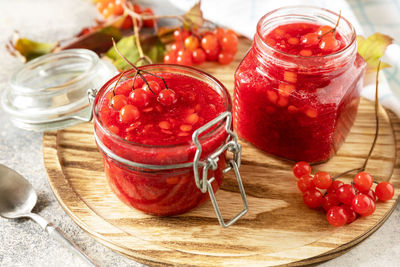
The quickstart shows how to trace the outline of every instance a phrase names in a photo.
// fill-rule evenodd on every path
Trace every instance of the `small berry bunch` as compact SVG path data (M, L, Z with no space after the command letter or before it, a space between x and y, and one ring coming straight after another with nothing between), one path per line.
M228 64L232 62L237 51L238 43L238 38L235 32L229 29L217 28L213 31L208 31L204 32L200 35L188 31L184 29L178 29L174 31L174 42L170 47L170 51L164 56L164 63L185 65L190 66L200 64L206 61L216 61L223 65Z
M150 72L139 69L125 57L121 54L113 39L113 45L117 53L136 71L133 79L124 82L120 84L120 80L126 72L122 72L115 84L113 89L110 101L110 107L119 113L119 122L126 124L131 124L140 118L141 112L149 112L153 110L153 106L157 106L160 110L162 106L156 105L156 101L163 106L170 106L174 104L179 100L176 94L172 89L168 88L166 81L162 77ZM162 80L162 85L157 81L155 80ZM143 75L145 74L149 77L147 78Z
M375 191L371 188L374 182L372 176L368 173L363 171L356 174L351 184L346 184L341 181L332 178L330 174L322 171L318 172L313 176L311 174L311 167L307 162L301 161L295 164L293 168L294 175L298 178L297 185L300 191L303 192L303 201L309 207L315 209L321 207L326 211L326 216L329 223L335 227L339 227L352 222L359 216L369 216L374 212L376 207L375 203L377 199L384 202L392 199L394 192L394 188L392 184L388 182L381 182L376 185Z
M124 5L126 4L126 0L99 0L96 4L97 9L102 15L106 19L110 18L114 16L116 17L124 14ZM135 13L144 15L153 16L154 12L152 8L146 7L148 8L143 8L137 4L133 4L132 8ZM128 15L123 22L121 26L122 29L128 29L132 28L133 24L132 17ZM154 19L143 19L143 26L149 28L154 27Z
M122 83L114 89L112 99L111 97L110 105L113 109L119 112L119 119L121 123L130 124L139 119L141 112L148 112L153 109L150 104L153 102L157 102L164 106L171 106L177 102L177 96L173 90L154 80L148 80L144 78L140 79L135 79Z

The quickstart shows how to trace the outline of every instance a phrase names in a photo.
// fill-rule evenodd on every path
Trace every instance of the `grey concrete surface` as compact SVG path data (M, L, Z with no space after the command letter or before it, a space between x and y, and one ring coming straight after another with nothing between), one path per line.
M42 158L42 134L20 130L11 125L6 115L0 111L0 163L15 169L28 178L37 191L40 199L35 211L44 217L51 220L60 227L89 255L101 266L143 266L114 252L98 243L81 230L65 213L55 199L48 184ZM4 89L11 74L22 63L9 55L4 48L5 41L11 36L14 29L19 30L22 36L45 41L52 41L67 38L80 30L82 26L90 25L97 12L89 0L31 0L0 0L0 90ZM19 220L13 221L0 218L0 266L4 267L13 266L84 266L84 262L54 241L33 222L29 220ZM384 225L375 233L361 244L344 255L321 265L322 266L400 266L400 206L396 210ZM161 9L165 13L171 13L171 9L166 10L162 7L169 4L165 1L157 1L155 8L157 12Z

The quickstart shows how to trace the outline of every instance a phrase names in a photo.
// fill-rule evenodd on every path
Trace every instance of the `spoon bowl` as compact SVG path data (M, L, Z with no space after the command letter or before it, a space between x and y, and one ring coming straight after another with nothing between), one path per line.
M0 216L9 219L14 219L24 217L29 217L39 224L48 234L70 249L85 260L90 266L98 266L68 238L65 235L60 229L49 222L39 215L31 212L37 201L37 195L32 185L21 175L17 172L1 164L0 165Z
M36 204L37 200L37 195L34 189L30 183L21 175L15 171L5 166L0 164L0 216L10 219L20 218L21 217L29 217L28 215Z

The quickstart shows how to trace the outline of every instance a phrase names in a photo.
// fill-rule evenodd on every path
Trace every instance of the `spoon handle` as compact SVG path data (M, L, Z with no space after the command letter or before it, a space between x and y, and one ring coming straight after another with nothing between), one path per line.
M55 226L50 222L45 228L46 232L52 237L58 241L66 247L70 248L70 250L74 252L87 262L90 266L99 266L93 262L77 245L64 234L60 228Z

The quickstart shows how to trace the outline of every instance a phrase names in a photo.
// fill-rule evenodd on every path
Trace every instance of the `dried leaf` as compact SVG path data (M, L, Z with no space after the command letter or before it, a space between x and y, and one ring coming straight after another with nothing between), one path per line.
M108 26L94 31L87 34L79 37L70 43L61 47L60 46L60 50L76 48L83 48L91 50L99 54L107 52L112 45L112 38L119 41L122 37L122 33L116 28L112 26Z
M165 47L158 37L159 36L148 36L141 38L141 44L144 54L148 56L153 62L160 62L164 55L165 51ZM140 57L136 44L135 40L135 36L131 36L122 38L117 44L118 49L129 61L134 63L138 61ZM125 60L120 57L113 47L105 55L110 58L115 66L120 70L126 70L131 68L129 64ZM141 61L137 64L140 65Z
M183 17L184 19L184 28L189 29L197 29L201 27L203 25L204 21L203 15L200 6L200 0L199 2L195 4L192 8L185 13Z
M361 36L357 36L358 53L363 57L367 64L367 71L375 71L379 63L380 58L382 57L387 47L393 42L393 38L389 36L380 33L376 33L371 35L366 39ZM380 68L382 69L391 66L388 64L382 62Z
M173 34L176 29L180 29L177 27L160 27L157 33L157 35L162 43L166 44L170 43L174 41L174 37Z
M24 62L30 61L35 58L49 53L53 51L57 46L59 42L53 43L44 43L38 42L25 38L20 38L16 33L12 42L11 39L6 46L8 50L12 55L20 57Z

